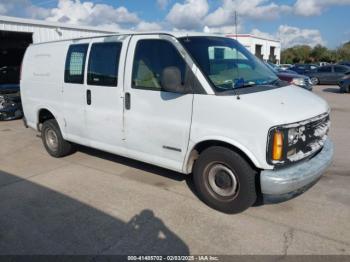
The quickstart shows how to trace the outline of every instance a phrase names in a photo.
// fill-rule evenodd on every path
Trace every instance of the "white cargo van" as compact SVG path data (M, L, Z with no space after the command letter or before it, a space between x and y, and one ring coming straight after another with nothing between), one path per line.
M119 35L62 41L32 45L28 48L23 61L21 81L21 92L26 124L41 132L43 142L48 153L55 157L62 157L72 152L74 144L80 144L146 162L186 174L193 173L194 183L201 199L210 206L218 210L229 213L241 212L255 203L261 195L265 202L277 202L289 199L300 194L317 182L332 160L333 146L327 135L329 128L329 107L323 99L307 91L279 80L273 72L235 40L214 35L174 33L126 33Z

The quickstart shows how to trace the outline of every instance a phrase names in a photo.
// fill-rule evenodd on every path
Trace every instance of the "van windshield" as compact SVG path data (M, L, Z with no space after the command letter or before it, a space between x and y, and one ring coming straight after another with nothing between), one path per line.
M179 40L209 80L216 90L218 92L253 86L260 86L274 84L278 79L275 73L265 66L266 65L235 40L233 39L221 37L208 37L196 36L194 37L188 37L180 38Z

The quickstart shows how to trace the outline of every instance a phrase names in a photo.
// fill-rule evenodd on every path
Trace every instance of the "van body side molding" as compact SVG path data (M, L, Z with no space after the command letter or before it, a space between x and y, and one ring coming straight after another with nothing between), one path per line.
M182 150L178 148L167 146L163 145L163 148L166 149L178 152L182 152Z

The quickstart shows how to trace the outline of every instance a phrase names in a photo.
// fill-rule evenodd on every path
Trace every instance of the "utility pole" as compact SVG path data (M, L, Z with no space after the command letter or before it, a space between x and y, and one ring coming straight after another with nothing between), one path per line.
M238 35L237 37L238 31L238 22L237 15L237 11L235 11L234 14L235 31L236 40L238 41Z

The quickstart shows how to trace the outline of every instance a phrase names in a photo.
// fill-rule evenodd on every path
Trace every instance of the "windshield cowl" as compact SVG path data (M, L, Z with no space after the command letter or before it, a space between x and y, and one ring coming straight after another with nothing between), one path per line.
M236 88L220 92L216 92L216 95L223 96L233 96L249 94L254 93L267 91L283 87L291 85L289 83L284 81L279 80L274 83L262 85L253 85L245 86L240 88Z

